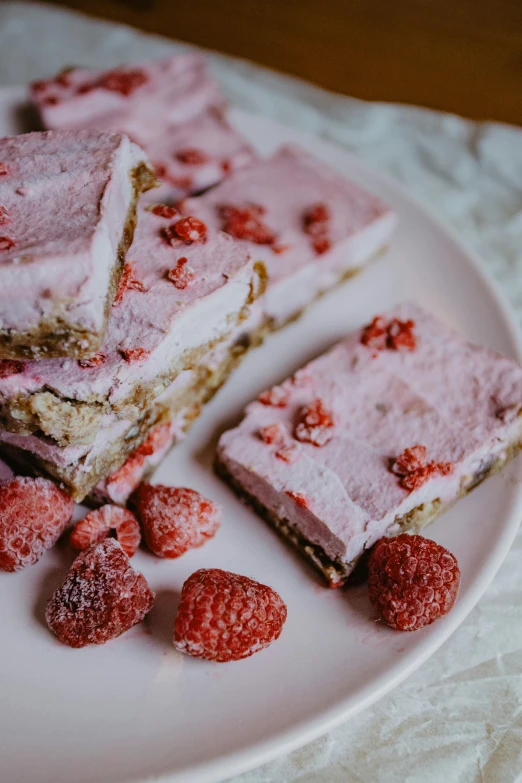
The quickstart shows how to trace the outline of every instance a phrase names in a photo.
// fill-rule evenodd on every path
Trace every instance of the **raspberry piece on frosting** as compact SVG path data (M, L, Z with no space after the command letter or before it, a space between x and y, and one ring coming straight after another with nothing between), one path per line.
M0 225L4 225L10 221L10 216L8 211L4 206L0 205Z
M155 596L144 576L133 569L127 556L118 542L110 537L101 542L94 544L78 555L64 581L51 598L46 609L46 620L50 629L62 643L74 648L80 648L90 644L103 644L119 636L141 621L153 606Z
M140 546L141 536L139 524L133 513L128 509L115 505L108 504L90 512L76 524L70 536L70 543L73 548L80 551L86 549L94 543L98 543L106 538L114 531L117 540L128 557L132 557Z
M54 545L71 519L74 507L74 501L62 492L53 482L43 478L18 477L0 483L0 570L9 571L18 571L37 562L48 548Z
M209 160L209 157L203 150L195 148L187 148L177 151L175 156L180 163L191 166L198 166L206 164Z
M433 541L418 535L402 534L395 538L382 538L374 547L369 558L369 590L371 602L390 627L403 631L414 631L432 623L449 612L455 604L460 586L460 571L456 558L446 549Z
M192 216L188 216L181 219L164 229L164 235L169 243L175 246L181 239L184 243L203 242L207 239L207 228L204 222Z
M24 371L25 367L24 363L20 361L16 360L0 360L0 379L7 378L21 373Z
M145 287L141 281L136 277L133 264L130 262L126 262L124 268L117 292L113 302L114 307L122 302L126 290L133 289L141 292L145 292Z
M299 441L312 443L315 446L320 447L325 445L332 439L335 424L332 412L328 410L321 399L317 399L302 409L300 416L300 420L295 429L295 436Z
M174 645L179 651L195 657L217 662L226 662L243 659L267 647L279 638L287 616L287 608L280 596L271 588L247 577L214 568L197 570L184 583L174 627Z
M255 204L248 204L242 207L227 204L218 207L218 211L221 217L222 222L221 229L238 239L251 241L256 244L265 245L271 245L277 240L272 231L263 223L262 217L266 211L262 206Z
M0 250L2 252L11 250L15 245L15 241L11 237L5 236L0 236Z
M162 204L158 204L153 206L150 210L154 215L167 219L175 218L179 213L177 208L173 206L169 205Z
M277 386L263 392L259 395L258 399L263 405L283 408L288 404L289 396L288 392L281 387L277 387Z
M125 361L132 363L133 362L143 361L150 355L150 351L139 347L132 349L121 349L121 353Z
M188 260L186 257L182 257L177 260L176 266L169 270L167 277L173 283L175 287L181 290L186 288L194 279L194 269L188 265Z
M144 484L139 487L136 497L136 507L147 545L157 556L167 558L177 558L190 549L199 547L215 535L219 527L221 514L217 505L190 488Z
M79 360L78 362L79 366L85 369L91 368L98 367L104 364L106 360L106 355L100 352L95 354L91 357L87 359Z
M263 441L268 444L283 444L285 437L284 431L282 425L276 423L267 426L260 430L260 436Z
M366 346L378 350L397 350L414 351L417 345L414 329L416 324L412 319L402 320L395 318L387 323L382 316L376 316L369 325L363 328L361 335L361 343Z
M396 459L391 466L391 471L400 477L400 486L411 492L421 487L431 478L438 475L442 476L449 475L452 471L453 465L449 462L437 462L435 461L427 462L427 450L425 446L417 445L409 449L405 449Z

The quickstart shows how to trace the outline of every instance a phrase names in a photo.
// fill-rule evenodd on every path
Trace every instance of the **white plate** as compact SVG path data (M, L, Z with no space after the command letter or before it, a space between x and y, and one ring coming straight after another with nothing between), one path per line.
M73 556L65 543L48 553L36 566L18 575L0 574L0 779L20 783L113 783L159 777L180 783L217 781L257 765L315 738L388 692L432 654L466 616L486 588L507 553L522 514L522 491L517 481L520 463L491 479L438 521L428 533L456 554L462 569L462 587L457 605L448 617L418 633L400 634L374 621L365 586L343 591L328 591L314 574L259 518L242 506L211 470L217 434L237 418L246 402L381 309L408 297L419 301L474 339L519 358L521 339L508 308L458 238L418 207L396 184L329 143L236 110L233 121L264 154L286 141L297 141L336 168L385 198L399 212L400 222L392 251L355 279L314 305L300 321L270 339L247 359L223 392L208 406L185 444L175 449L155 476L158 481L194 486L224 506L224 526L213 541L176 561L164 562L142 551L133 560L157 593L157 602L145 623L104 647L72 650L60 645L47 630L43 618L45 601L60 582ZM276 588L288 604L288 620L280 640L266 651L239 663L213 665L176 654L170 642L177 597L183 581L197 568L215 566L249 575ZM0 133L17 132L21 127L16 91L0 94Z

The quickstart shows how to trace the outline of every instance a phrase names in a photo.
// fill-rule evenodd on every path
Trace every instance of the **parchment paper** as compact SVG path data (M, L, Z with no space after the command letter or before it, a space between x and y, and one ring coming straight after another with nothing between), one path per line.
M319 740L279 760L234 779L234 783L470 783L508 783L522 779L522 536L520 532L511 552L487 593L459 630L421 669L382 701ZM215 71L232 103L335 140L371 164L402 180L414 195L456 227L503 288L522 320L522 129L494 123L478 124L457 117L401 105L367 103L332 94L247 63L209 52ZM20 84L52 74L67 64L108 66L184 50L190 47L41 4L0 2L0 84Z

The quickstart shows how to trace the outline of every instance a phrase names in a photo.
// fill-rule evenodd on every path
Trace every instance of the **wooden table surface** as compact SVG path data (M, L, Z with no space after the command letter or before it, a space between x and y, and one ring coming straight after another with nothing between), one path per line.
M501 120L522 125L522 0L70 0L60 4L158 33L249 59L274 69L298 76L332 90L365 99L406 102L450 111L475 118Z

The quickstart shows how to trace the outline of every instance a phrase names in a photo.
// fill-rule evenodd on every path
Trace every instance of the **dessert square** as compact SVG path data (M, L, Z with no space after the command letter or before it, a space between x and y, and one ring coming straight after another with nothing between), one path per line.
M491 474L501 469L522 447L522 369L518 364L488 349L474 345L414 304L404 304L359 330L249 405L242 423L220 437L217 468L234 489L291 542L324 574L332 587L342 585L362 554L382 536L421 529Z
M132 240L136 218L136 204L139 194L155 185L155 178L143 151L123 135L92 130L33 133L0 139L0 359L14 359L65 356L84 358L99 350L103 341L109 312L122 273L125 255Z
M172 207L139 208L139 221L114 303L105 341L100 351L85 361L55 359L0 364L0 422L2 429L21 435L40 434L61 446L93 444L109 413L119 420L135 422L183 370L194 368L201 358L228 336L247 315L249 306L262 291L264 284L264 267L251 259L248 248L223 233L209 229L199 220L189 217L181 218Z
M106 71L78 68L68 69L54 78L32 83L31 92L45 128L95 128L126 133L147 152L165 186L165 191L172 199L196 192L215 184L230 172L254 158L253 150L229 124L224 113L225 101L216 82L209 74L203 57L195 54L173 56L156 61L121 67Z
M207 225L224 230L247 245L254 258L263 260L268 270L268 285L266 293L256 310L257 320L264 319L270 328L278 328L294 318L321 294L352 275L388 244L397 221L391 209L378 198L330 169L323 163L299 147L289 145L281 148L269 159L257 160L233 173L217 187L198 197L182 201L179 208L203 219Z

